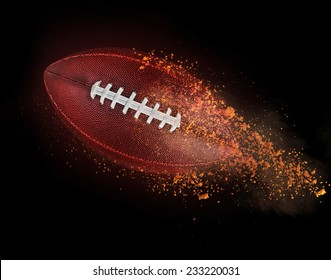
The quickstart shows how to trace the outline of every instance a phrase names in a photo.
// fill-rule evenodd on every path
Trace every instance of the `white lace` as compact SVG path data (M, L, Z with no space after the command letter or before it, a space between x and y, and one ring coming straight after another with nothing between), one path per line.
M154 118L160 121L159 128L161 129L167 124L171 125L170 132L173 132L175 129L180 127L181 116L179 112L175 117L171 116L172 109L168 108L166 113L158 111L160 104L158 103L155 104L154 109L146 105L149 99L145 98L143 99L142 103L135 101L136 93L132 92L130 97L128 98L120 94L125 90L121 87L115 92L110 90L113 85L109 82L105 88L100 87L101 81L97 81L99 82L94 83L91 89L90 94L91 98L94 99L96 95L100 96L100 103L103 104L105 99L112 101L110 106L113 110L116 104L118 103L124 106L123 111L122 109L123 114L126 114L129 108L135 110L136 112L134 116L137 120L141 114L148 115L147 123L150 124Z

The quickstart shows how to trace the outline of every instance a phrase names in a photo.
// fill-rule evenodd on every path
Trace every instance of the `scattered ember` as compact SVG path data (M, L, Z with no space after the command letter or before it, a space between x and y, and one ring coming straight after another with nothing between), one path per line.
M326 193L325 189L322 189L320 190L315 193L316 197L322 196L322 195L326 194Z
M182 118L188 120L182 128L188 136L193 135L201 138L213 145L217 144L219 151L216 156L222 155L212 170L196 170L189 174L179 174L173 177L169 186L169 178L165 184L154 186L154 189L164 188L173 191L176 195L186 193L188 189L200 199L208 199L212 193L219 192L224 188L231 189L230 193L235 194L238 189L248 192L258 191L266 201L295 199L304 197L308 195L322 196L326 193L325 187L331 185L323 182L318 173L304 157L302 152L294 149L288 150L280 146L270 139L270 136L281 138L283 136L267 129L258 128L257 124L252 121L246 121L233 107L226 105L226 100L222 98L223 88L216 87L204 81L198 79L190 73L194 72L197 64L175 59L173 54L167 55L161 52L162 58L156 56L154 51L147 55L142 55L142 67L149 65L159 68L166 73L184 81L185 93L179 93L175 96L168 94L176 89L155 88L156 95L160 94L160 99L174 107L178 104L184 103L187 98L195 101L189 110L183 113ZM194 152L194 147L190 148L187 152ZM163 180L160 175L158 182Z
M199 201L200 200L204 200L209 198L209 194L207 193L205 193L198 196Z

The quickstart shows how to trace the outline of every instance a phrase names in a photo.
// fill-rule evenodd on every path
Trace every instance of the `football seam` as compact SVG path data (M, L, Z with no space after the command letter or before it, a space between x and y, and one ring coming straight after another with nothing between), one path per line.
M78 81L67 76L62 75L58 73L48 70L44 71L54 75L65 79L73 82L77 84L83 85L87 87L88 88L92 86L87 83L83 83L85 82Z
M136 62L141 64L144 65L144 64L141 58L140 59L136 58L133 58L126 55L120 54L111 54L99 52L97 53L80 53L66 57L63 58L51 64L49 67L53 67L52 66L67 60L73 59L81 57L91 57L95 56L98 57L102 56L109 57L114 57ZM178 80L182 80L181 77L174 76L173 74L168 72L161 68L156 65L149 63L148 66L158 70Z
M205 166L211 164L215 164L220 161L210 161L198 163L198 162L193 164L187 163L166 163L161 161L157 161L147 160L139 157L135 157L122 152L102 143L91 136L82 130L63 112L49 93L46 81L44 80L45 85L49 96L53 103L59 111L72 126L86 137L92 141L93 142L99 145L105 149L118 154L134 160L144 162L148 164L155 164L163 166L184 167L192 167ZM78 84L88 87L90 87L90 85L86 83L79 81L73 79L55 72L46 69L45 72L46 72L71 81Z

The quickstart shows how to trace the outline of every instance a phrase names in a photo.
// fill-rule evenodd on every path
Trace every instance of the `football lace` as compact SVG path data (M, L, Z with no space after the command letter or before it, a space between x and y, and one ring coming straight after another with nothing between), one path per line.
M146 105L149 100L145 97L141 103L134 100L136 93L132 92L129 98L128 98L120 94L124 91L124 87L119 87L117 91L111 91L112 85L111 83L108 83L106 87L104 88L100 86L101 81L97 81L92 85L90 93L91 98L94 99L97 95L100 96L100 103L104 104L105 99L110 100L111 102L110 108L114 109L116 104L120 104L124 106L123 111L122 109L123 114L127 114L128 109L132 109L136 111L134 116L137 120L141 114L148 116L147 120L147 124L151 124L152 120L155 119L160 120L159 129L161 129L167 124L171 125L170 132L174 131L180 127L181 117L180 113L177 113L176 117L170 115L172 111L169 107L165 113L158 111L160 104L156 103L153 108Z

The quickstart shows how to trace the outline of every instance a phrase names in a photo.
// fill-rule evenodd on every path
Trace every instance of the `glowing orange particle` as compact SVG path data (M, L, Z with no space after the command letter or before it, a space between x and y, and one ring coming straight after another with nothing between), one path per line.
M198 197L199 200L205 200L209 198L209 197L208 193L205 193L200 195Z
M322 195L326 194L326 193L325 189L322 189L316 192L315 193L316 197L322 196Z

